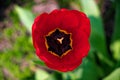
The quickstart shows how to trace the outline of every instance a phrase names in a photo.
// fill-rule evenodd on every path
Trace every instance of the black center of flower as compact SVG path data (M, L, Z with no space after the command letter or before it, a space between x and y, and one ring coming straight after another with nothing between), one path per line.
M46 40L48 47L48 51L50 51L59 56L61 56L69 50L72 49L70 44L71 42L70 35L72 34L68 34L58 29L55 30L55 31L50 34L51 35L46 36Z

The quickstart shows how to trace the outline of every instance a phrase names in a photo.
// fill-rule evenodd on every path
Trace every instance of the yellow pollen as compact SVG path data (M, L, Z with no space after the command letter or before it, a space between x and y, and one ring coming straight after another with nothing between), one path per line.
M61 45L64 38L63 37L59 39L58 37L57 39Z

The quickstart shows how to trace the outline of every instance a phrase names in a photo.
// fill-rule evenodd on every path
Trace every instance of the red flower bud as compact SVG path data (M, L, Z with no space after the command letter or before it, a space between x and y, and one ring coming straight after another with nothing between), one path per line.
M81 64L82 60L86 55L87 57L88 52L90 48L89 40L90 32L90 22L86 15L82 12L81 12L74 10L60 9L62 10L55 10L50 13L51 14L45 13L42 14L36 18L32 27L32 32L33 44L36 50L36 53L39 58L44 61L47 66L53 69L64 72L73 70Z

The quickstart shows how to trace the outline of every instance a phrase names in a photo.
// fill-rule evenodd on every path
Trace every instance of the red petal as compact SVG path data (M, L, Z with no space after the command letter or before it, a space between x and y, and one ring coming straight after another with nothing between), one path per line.
M36 49L37 44L38 46L40 42L39 43L39 38L41 34L40 35L40 30L42 26L43 28L46 22L46 19L48 14L46 13L44 13L39 16L34 20L34 24L32 26L32 32L33 44Z
M87 35L82 31L77 31L79 32L75 32L77 33L72 36L73 41L72 48L73 48L72 51L71 51L66 55L63 57L62 62L65 64L69 63L73 63L80 60L81 59L87 55L89 50L90 50L90 46ZM67 61L70 60L70 62Z
M57 70L63 72L71 71L75 69L76 68L81 64L82 60L80 60L74 63L68 64L63 64L65 63L58 65L47 63L46 64L47 66L55 70Z
M40 59L41 59L50 67L54 69L56 69L62 71L69 71L75 69L81 62L82 58L86 56L87 55L90 48L90 44L89 43L88 38L90 34L90 24L89 20L85 15L84 13L72 10L73 11L70 11L66 9L61 9L63 10L55 10L49 14L44 13L36 18L32 28L32 34L34 47L36 48L36 52ZM48 33L57 28L59 28L65 30L70 33L72 33L72 45L73 49L66 55L61 58L55 56L49 52L48 52L46 47L45 44L45 37Z
M62 16L63 16L60 28L64 30L65 29L66 31L66 28L68 32L69 31L73 30L73 31L77 29L79 25L79 21L77 17L74 13L71 13L71 11L65 10L62 11Z
M79 20L79 25L81 30L85 31L87 34L89 38L90 35L90 22L86 15L82 12L77 11L75 10L71 10L71 12L75 14Z

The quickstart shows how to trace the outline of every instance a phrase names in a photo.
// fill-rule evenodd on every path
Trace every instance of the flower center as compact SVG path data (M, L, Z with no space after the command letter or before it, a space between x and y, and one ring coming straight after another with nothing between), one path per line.
M49 33L46 37L46 46L48 50L49 51L53 54L60 57L68 53L68 51L69 51L73 48L71 47L72 45L71 34L68 33L64 31L59 29L55 29L55 30Z

